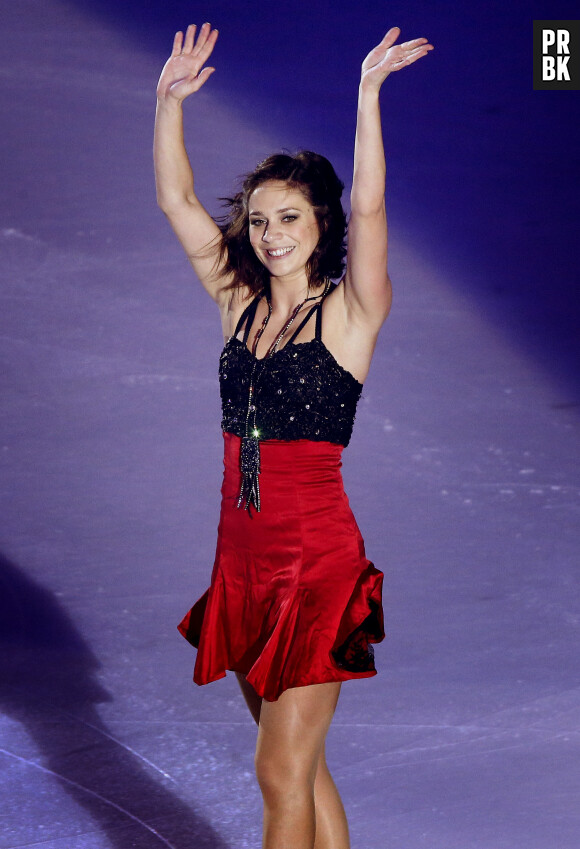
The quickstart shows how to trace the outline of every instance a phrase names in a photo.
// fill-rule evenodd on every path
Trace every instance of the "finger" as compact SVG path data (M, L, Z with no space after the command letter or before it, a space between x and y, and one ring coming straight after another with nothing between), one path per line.
M199 32L196 44L194 50L195 55L198 55L203 48L206 43L211 30L211 25L206 21L202 26Z
M175 34L173 44L172 51L171 55L174 56L179 55L181 51L183 42L183 33L180 31Z
M425 55L434 48L430 45L424 45L416 48L409 53L408 57L410 61L414 61L419 58Z
M214 67L205 67L200 73L197 78L200 87L205 83L210 76L214 73L215 69Z
M380 43L370 51L363 63L363 68L367 68L379 63L385 56L387 52L393 45L400 34L400 27L392 27L385 35Z
M200 67L205 64L211 55L216 43L218 35L217 29L213 29L208 35L201 47L196 46L193 54L199 62Z
M384 49L389 47L393 45L396 41L399 36L401 31L399 27L391 27L387 32L378 46Z
M197 76L193 76L188 79L188 84L190 88L190 92L197 92L202 87L216 69L212 67L208 67L203 69Z
M414 49L420 45L427 44L428 40L425 38L416 38L418 39L411 40L403 43L399 46L405 49Z
M195 41L196 25L189 25L186 32L185 39L182 50L186 53L191 53L193 49Z
M431 45L419 47L407 54L403 56L393 64L393 70L398 70L413 63L424 56L433 49Z
M215 46L219 33L217 29L213 29L208 36L207 41L206 41L200 54L203 58L203 62L207 62Z

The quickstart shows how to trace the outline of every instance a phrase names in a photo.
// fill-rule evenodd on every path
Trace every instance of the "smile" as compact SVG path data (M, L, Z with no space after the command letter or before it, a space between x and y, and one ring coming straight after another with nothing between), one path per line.
M294 246L289 246L291 247L287 247L275 249L269 249L265 252L271 257L281 257L286 255L294 250Z

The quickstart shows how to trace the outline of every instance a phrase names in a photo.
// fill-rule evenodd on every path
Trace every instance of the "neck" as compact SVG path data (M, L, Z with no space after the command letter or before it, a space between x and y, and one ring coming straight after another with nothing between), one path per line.
M309 288L308 282L305 278L294 280L286 280L282 278L271 278L270 283L270 299L273 314L281 314L285 315L289 313L300 303L308 298L315 297L322 294L324 290L324 284L315 286Z

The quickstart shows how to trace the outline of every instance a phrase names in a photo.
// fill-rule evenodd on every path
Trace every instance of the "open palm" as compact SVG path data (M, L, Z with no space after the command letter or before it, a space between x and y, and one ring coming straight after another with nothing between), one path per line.
M424 56L434 48L426 38L419 38L399 44L394 44L400 33L399 27L393 27L386 34L382 40L368 55L363 62L361 81L365 85L379 88L390 73L401 69L413 63Z
M200 89L214 71L214 67L204 67L212 52L218 36L218 29L212 29L210 23L203 23L196 40L196 25L189 25L184 37L182 31L175 34L172 52L162 71L157 88L157 94L160 99L173 98L180 101Z

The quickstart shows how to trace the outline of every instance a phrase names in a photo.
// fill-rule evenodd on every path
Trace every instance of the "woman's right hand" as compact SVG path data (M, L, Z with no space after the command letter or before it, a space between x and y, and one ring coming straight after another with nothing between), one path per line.
M175 99L179 102L200 89L214 71L215 67L204 67L212 52L218 36L218 29L212 29L210 23L204 23L199 32L196 40L196 25L189 25L184 38L182 31L175 34L172 52L162 71L157 88L157 97L161 100Z

